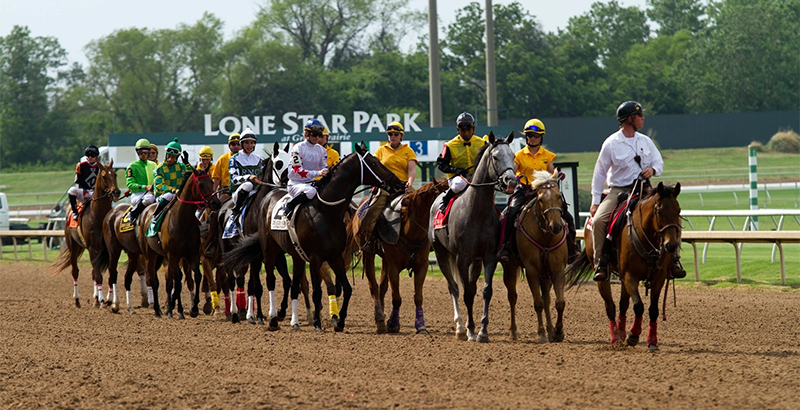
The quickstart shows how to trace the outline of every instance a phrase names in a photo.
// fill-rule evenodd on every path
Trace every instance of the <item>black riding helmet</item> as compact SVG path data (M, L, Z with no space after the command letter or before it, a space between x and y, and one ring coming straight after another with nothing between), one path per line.
M466 112L462 112L458 117L456 122L457 128L460 128L461 123L462 124L468 124L472 127L476 126L475 125L475 121L474 117L470 114Z
M621 104L618 108L616 114L617 120L621 123L626 119L632 115L637 114L643 114L644 110L639 102L633 101L626 101Z
M99 156L99 150L96 146L92 145L89 145L89 146L85 148L84 153L85 156L90 157L88 156L92 156L96 157Z

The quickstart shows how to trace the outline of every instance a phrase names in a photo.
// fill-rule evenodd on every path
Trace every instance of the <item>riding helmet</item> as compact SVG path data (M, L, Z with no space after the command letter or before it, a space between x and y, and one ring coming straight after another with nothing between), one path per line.
M542 121L538 119L534 118L526 122L522 132L525 133L530 133L532 132L543 136L546 132L545 127Z
M310 119L305 123L304 130L310 131L313 135L313 133L321 134L324 130L324 125L318 120L313 118L311 119Z
M232 133L228 138L228 144L235 143L239 143L240 141L240 134L238 133Z
M204 146L200 149L199 153L199 157L202 159L212 159L214 154L212 148L209 146Z
M174 138L172 142L168 143L166 146L166 153L170 155L179 156L182 151L182 148L178 141L178 137Z
M399 133L404 136L404 130L402 124L398 122L391 122L387 127L387 131L386 129L387 134L392 133Z
M92 156L96 157L99 156L99 150L96 146L92 145L90 145L84 149L84 155L88 157Z
M464 112L458 116L456 123L457 127L462 124L468 124L474 127L475 125L475 119L470 113Z
M257 141L257 137L255 133L248 127L241 133L241 137L240 138L241 142L243 142L247 140Z
M150 150L150 142L146 139L142 138L137 141L135 145L135 150L137 151L145 149Z
M633 101L626 101L621 104L618 108L616 112L617 121L621 122L630 116L636 114L643 114L644 110L639 102Z

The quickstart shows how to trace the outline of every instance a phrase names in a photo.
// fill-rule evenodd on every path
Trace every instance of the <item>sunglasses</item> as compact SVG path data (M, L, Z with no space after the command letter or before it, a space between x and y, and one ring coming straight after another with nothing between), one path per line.
M543 137L544 134L532 132L526 132L525 134L527 138L539 137Z
M462 123L457 125L458 129L464 129L462 130L472 129L473 127L473 125L469 123Z
M239 142L232 142L227 145L231 146L239 146L242 144Z
M393 137L396 136L401 136L404 134L400 133L388 133L388 135Z

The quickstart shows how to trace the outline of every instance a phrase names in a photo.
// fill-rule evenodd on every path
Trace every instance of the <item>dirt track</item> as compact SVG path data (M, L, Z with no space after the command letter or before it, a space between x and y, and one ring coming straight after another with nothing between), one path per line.
M800 293L793 291L700 290L678 287L678 307L667 306L667 322L659 321L660 351L650 354L644 346L615 350L608 347L608 330L599 296L593 286L568 294L566 314L566 341L559 344L535 344L535 317L527 286L521 287L518 322L521 338L517 343L506 340L509 314L505 290L499 272L494 283L489 344L457 341L452 335L452 308L443 278L427 278L425 312L430 336L414 335L412 282L405 276L400 335L375 335L367 282L356 277L354 301L344 334L329 329L320 334L304 323L302 331L292 332L285 321L279 332L268 332L265 326L225 323L217 318L155 319L148 310L116 314L90 307L91 282L85 265L80 280L83 309L73 307L71 277L67 272L52 278L44 264L0 263L0 333L3 353L0 360L0 408L211 408L340 408L344 407L459 408L798 408L800 381ZM134 294L138 301L138 281L134 282Z

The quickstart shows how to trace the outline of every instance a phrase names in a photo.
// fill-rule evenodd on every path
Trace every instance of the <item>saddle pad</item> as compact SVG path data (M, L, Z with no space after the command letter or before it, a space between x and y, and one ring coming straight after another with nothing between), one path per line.
M252 193L245 202L239 216L239 223L235 222L233 218L233 214L231 213L226 220L225 227L223 231L222 239L230 239L236 236L240 235L240 227L244 225L246 214L253 197Z
M67 225L72 228L76 228L79 226L79 222L77 219L73 219L72 215L75 213L71 211L68 215L68 220ZM78 210L78 216L82 215L83 212L85 207L83 202L79 202L78 204L77 202Z
M123 215L120 222L119 231L121 233L129 232L135 229L134 224L130 221L129 216L130 211L132 210L133 206L129 206Z
M166 214L171 208L176 201L173 199L160 213L153 218L151 218L151 222L146 233L145 237L154 237L160 232L162 224Z
M285 205L292 197L288 194L287 194L279 200L273 208L270 223L270 229L274 231L284 231L288 230L288 221L285 216L283 209Z
M448 204L444 213L437 209L437 212L434 218L434 230L445 228L447 226L448 218L450 211L455 199L459 196L457 195L452 198ZM439 195L444 195L443 193Z
M400 234L401 222L401 213L402 201L405 195L399 195L390 202L383 211L376 225L376 228L381 239L386 243L394 245L398 242Z

